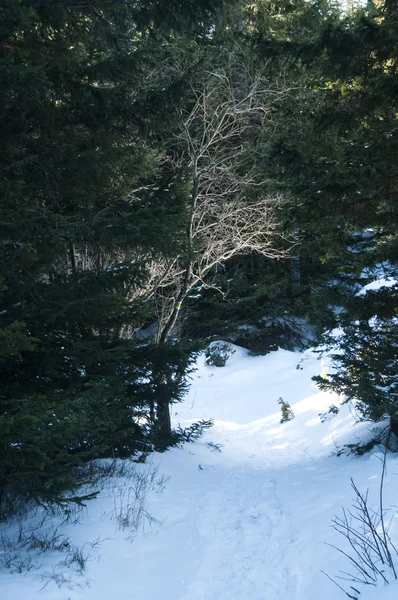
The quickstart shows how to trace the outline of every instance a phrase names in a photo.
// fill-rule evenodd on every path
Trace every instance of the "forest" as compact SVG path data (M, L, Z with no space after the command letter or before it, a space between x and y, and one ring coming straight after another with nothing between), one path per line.
M398 283L398 6L395 0L341 3L321 0L2 0L0 11L0 187L1 191L0 294L0 521L8 522L19 499L45 506L83 502L86 498L80 488L87 479L87 466L93 459L134 457L138 461L180 443L184 433L171 427L170 408L186 395L194 360L215 339L231 341L257 355L323 344L336 354L333 374L318 377L318 384L355 402L360 419L375 423L389 416L393 428L398 422ZM357 292L378 277L390 283L363 295Z

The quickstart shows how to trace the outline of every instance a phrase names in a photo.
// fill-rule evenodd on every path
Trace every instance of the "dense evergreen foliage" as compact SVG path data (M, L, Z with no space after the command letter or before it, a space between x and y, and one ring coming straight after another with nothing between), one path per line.
M158 253L171 253L178 231L177 198L162 167L163 146L151 139L175 110L173 85L166 91L154 86L151 75L168 38L183 30L190 39L204 30L203 23L195 29L195 20L209 17L214 7L205 2L183 7L179 2L170 13L170 3L121 4L104 1L76 3L8 0L1 10L1 120L2 124L1 171L1 360L2 388L0 399L0 507L2 496L21 492L37 498L54 500L77 483L70 476L71 468L90 458L101 456L125 456L147 447L152 435L150 424L156 417L154 406L165 395L168 403L182 396L190 353L174 344L158 349L133 338L131 333L145 322L151 309L143 300L149 275L148 264Z
M316 338L338 351L335 356L336 372L327 379L317 378L321 386L346 394L348 399L358 401L358 416L377 420L388 414L396 419L397 285L356 296L365 284L377 278L397 278L397 135L397 65L398 13L395 5L370 4L341 15L335 8L321 3L299 2L275 5L265 2L251 5L246 14L246 34L253 60L266 63L272 81L283 82L287 92L278 103L273 136L264 147L261 164L269 186L287 194L290 201L283 212L281 226L287 236L293 232L299 241L291 250L291 260L274 263L255 257L233 261L214 280L226 294L223 300L213 291L205 291L202 298L192 299L194 311L189 323L195 333L226 335L258 353L280 344L291 349ZM302 327L303 319L312 325L312 331ZM337 326L340 334L330 336L329 332ZM204 328L200 312L206 316Z
M394 3L372 4L344 13L325 1L191 2L149 2L5 0L0 10L1 219L0 338L0 504L15 493L53 502L77 486L76 467L94 457L125 456L153 448L164 449L172 439L169 406L183 396L196 342L222 336L262 353L276 346L299 347L339 326L341 335L328 340L338 351L335 374L320 383L360 402L359 415L376 420L387 414L398 419L396 360L398 286L355 295L377 272L396 277L397 250L397 100L398 12ZM273 213L257 238L248 226L250 212L269 210ZM303 337L302 323L311 325Z

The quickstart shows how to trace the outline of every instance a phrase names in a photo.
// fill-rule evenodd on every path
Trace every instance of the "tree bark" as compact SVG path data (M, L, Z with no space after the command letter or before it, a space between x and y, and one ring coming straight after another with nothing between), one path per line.
M166 376L162 374L158 374L154 373L154 379L157 385L157 393L158 395L156 407L155 436L155 440L156 446L160 449L166 449L169 444L172 429L171 426L170 403L166 390L167 386L167 382L165 380Z

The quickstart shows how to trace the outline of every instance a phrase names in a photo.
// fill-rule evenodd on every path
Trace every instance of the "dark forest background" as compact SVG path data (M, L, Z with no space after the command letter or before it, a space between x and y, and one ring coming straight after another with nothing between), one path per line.
M10 498L23 496L45 504L78 497L79 468L92 458L142 456L154 449L163 450L179 438L171 427L169 406L183 398L195 356L214 339L226 339L263 355L278 347L301 349L319 342L336 350L336 373L318 383L356 401L362 419L398 418L397 332L397 284L357 295L367 282L396 277L398 258L398 76L398 9L395 0L344 6L321 0L258 0L249 3L230 0L3 0L0 10L0 187L1 191L0 364L0 517L5 519Z

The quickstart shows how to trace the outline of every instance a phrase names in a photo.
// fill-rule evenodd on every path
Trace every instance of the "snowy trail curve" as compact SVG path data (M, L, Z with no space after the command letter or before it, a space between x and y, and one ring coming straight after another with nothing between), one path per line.
M321 362L314 352L295 353L283 350L259 357L250 357L246 351L238 347L223 369L209 368L200 357L191 390L184 402L174 407L173 422L185 427L201 419L214 419L215 426L197 443L150 456L146 464L136 467L150 472L154 465L161 475L169 478L162 494L148 493L147 516L138 530L120 529L114 516L115 497L106 490L88 505L76 527L72 523L64 528L73 543L89 555L84 576L59 587L52 581L43 589L40 572L51 573L52 564L49 559L39 573L5 574L0 589L1 600L156 600L320 600L340 600L342 592L322 574L322 569L333 576L346 567L343 557L324 543L339 545L338 535L331 527L331 519L351 503L350 477L354 476L357 486L377 490L380 476L380 459L372 454L359 458L335 456L336 446L366 438L367 425L357 426L345 405L336 417L323 423L318 416L340 400L316 388L311 378L321 371ZM281 424L279 397L291 405L295 416L292 421ZM386 478L386 488L397 479L395 464ZM392 493L384 505L396 503L396 494ZM128 502L121 489L118 501ZM98 549L89 542L101 539Z
M199 532L203 538L203 549L199 567L194 580L182 596L180 600L211 600L222 597L227 589L230 600L241 600L245 598L256 600L287 598L295 598L296 575L289 566L289 556L297 537L278 492L276 480L270 478L271 473L264 469L247 468L234 470L224 478L217 491L207 494L205 506L198 523Z

